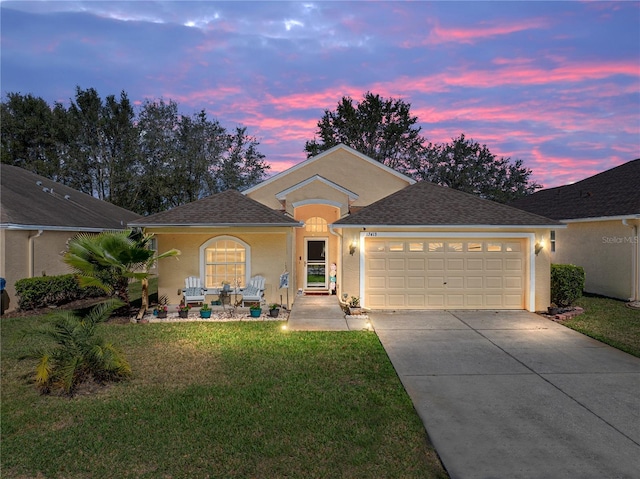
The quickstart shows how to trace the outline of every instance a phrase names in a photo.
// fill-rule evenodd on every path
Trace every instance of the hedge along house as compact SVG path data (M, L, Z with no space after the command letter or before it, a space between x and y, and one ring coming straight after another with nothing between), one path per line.
M565 229L552 229L553 238L550 247L552 263L575 264L583 267L585 271L585 291L615 298L632 301L640 301L640 242L639 238L640 218L640 158L572 184L543 190L513 202L512 206L557 220L567 225Z
M265 300L278 303L287 294L291 300L297 293L330 294L332 270L336 275L336 294L360 297L363 306L375 309L511 309L544 310L549 304L549 253L541 244L548 240L550 228L563 227L558 222L450 189L427 183L419 183L344 145L339 145L282 172L241 193L228 191L133 222L130 226L144 226L148 232L156 234L159 250L178 248L183 252L178 261L165 261L159 263L159 293L178 303L186 276L199 276L207 288L219 288L224 280L244 285L254 274L266 277ZM279 289L279 277L285 271L289 273L288 289Z
M8 312L17 307L14 283L19 279L47 275L69 274L70 270L63 261L62 255L67 249L67 242L80 232L98 233L107 230L125 230L127 223L142 217L137 214L18 167L2 164L0 168L1 189L0 194L0 277L5 278L9 302Z

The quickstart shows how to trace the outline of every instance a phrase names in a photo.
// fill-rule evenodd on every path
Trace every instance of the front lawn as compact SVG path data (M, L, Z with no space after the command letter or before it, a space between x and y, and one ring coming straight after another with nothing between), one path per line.
M2 435L1 469L3 478L43 477L52 478L341 478L448 478L427 440L424 428L374 332L288 332L281 329L282 322L131 324L105 324L100 327L106 337L124 350L135 374L131 380L89 392L85 390L73 398L39 396L35 387L24 378L34 363L17 359L34 340L22 333L34 323L45 320L41 317L6 318L0 322L2 347L1 419Z
M563 322L564 325L635 356L640 357L640 311L627 307L623 301L593 296L585 296L576 301L577 305L585 309L585 313Z

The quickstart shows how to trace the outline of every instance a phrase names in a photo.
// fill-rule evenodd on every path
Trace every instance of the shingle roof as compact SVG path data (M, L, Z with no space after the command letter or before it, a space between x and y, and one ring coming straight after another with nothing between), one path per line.
M2 164L0 168L0 224L7 228L22 228L37 227L41 229L86 230L123 229L129 221L140 218L140 215L107 202L103 201L51 180L18 167Z
M158 213L130 223L133 226L273 226L300 226L299 222L252 199L235 190L227 190L197 201L176 207L164 212Z
M502 204L480 198L476 196L424 181L407 187L362 209L355 213L334 223L335 225L380 226L437 226L442 225L469 226L498 225L532 226L555 225L560 223L555 221Z
M640 214L640 158L569 185L541 190L533 194L510 203L510 205L524 210L556 219L571 219L634 215Z

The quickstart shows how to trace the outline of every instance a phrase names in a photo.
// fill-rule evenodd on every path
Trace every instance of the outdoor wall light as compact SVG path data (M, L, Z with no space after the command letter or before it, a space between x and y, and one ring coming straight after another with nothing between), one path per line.
M539 240L541 241L536 242L534 249L536 257L545 246L544 241L545 240Z
M351 242L349 246L349 253L352 257L353 256L356 250L356 245L357 247L355 240Z

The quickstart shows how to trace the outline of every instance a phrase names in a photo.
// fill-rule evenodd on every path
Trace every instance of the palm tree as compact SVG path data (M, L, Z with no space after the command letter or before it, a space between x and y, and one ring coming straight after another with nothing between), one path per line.
M177 256L181 254L181 252L174 248L164 253L151 256L146 262L144 266L144 269L147 275L141 278L141 307L138 316L140 320L149 306L149 276L151 275L150 271L157 262L158 260L169 257ZM136 231L135 230L131 232L130 236L136 243L140 247L149 250L153 236L153 235L142 233L140 230Z
M42 393L49 393L55 388L71 396L81 383L91 379L100 383L122 379L131 375L131 368L123 353L111 343L96 335L97 324L107 320L114 310L122 306L122 301L115 299L110 299L93 307L87 315L81 317L70 311L59 312L50 316L50 320L34 332L54 341L53 343L30 353L24 357L38 359L34 377L36 384Z
M143 281L143 289L146 281L146 292L143 291L143 302L148 302L148 278L151 274L149 270L156 261L166 257L180 255L180 250L172 249L159 255L147 247L152 237L139 232L129 231L109 231L94 235L81 233L70 241L64 260L78 276L81 286L96 286L102 289L110 295L116 296L122 300L127 307L130 305L128 289L130 280L138 280Z

